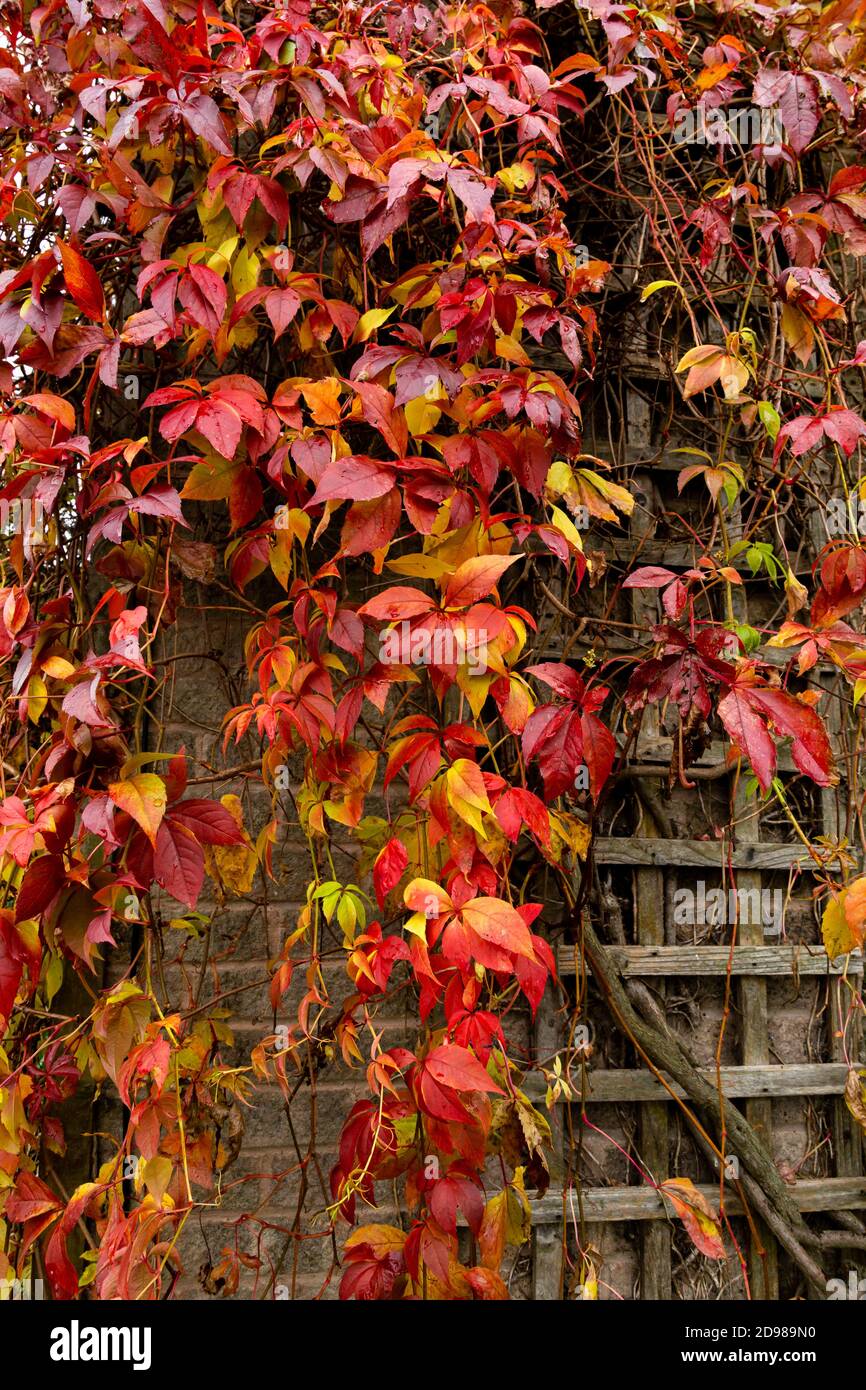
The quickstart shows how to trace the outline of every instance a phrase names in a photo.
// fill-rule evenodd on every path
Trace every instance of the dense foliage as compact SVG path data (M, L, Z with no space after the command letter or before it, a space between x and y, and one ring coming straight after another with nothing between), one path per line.
M862 375L866 354L856 330L866 238L862 8L854 3L674 5L468 3L214 4L206 0L4 2L0 74L0 326L5 543L0 610L3 715L0 952L0 1275L43 1268L54 1297L162 1297L172 1288L183 1229L236 1151L221 1126L270 1078L290 1094L341 1060L367 1072L320 1205L339 1234L343 1297L504 1298L503 1248L526 1239L527 1187L543 1185L546 1125L508 1048L509 1018L536 1009L555 971L532 865L555 880L578 948L596 815L650 705L659 707L675 740L671 777L684 783L707 729L721 730L759 795L785 801L776 746L788 739L795 769L822 788L837 780L813 667L829 661L843 674L855 761L866 642L848 622L866 594L866 553L859 534ZM603 401L607 336L632 337L640 324L675 392L683 453L679 485L706 498L692 564L675 571L638 563L612 586L659 590L663 614L624 657L605 659L605 621L585 659L567 640L551 660L551 628L568 637L604 567L581 533L636 520L628 460L588 452L584 426ZM310 846L309 898L272 968L272 1010L304 979L301 1006L238 1067L226 1064L226 1009L172 1009L160 980L166 934L212 929L195 911L208 876L223 897L253 894L254 873L279 877L283 834L300 826ZM208 778L147 713L172 674L159 646L166 628L201 621L183 586L245 615L249 696L225 714L229 766L258 765L274 814L256 838L237 797L208 797ZM56 1179L66 1141L58 1111L85 1077L120 1096L127 1122L115 1157L71 1194ZM831 956L863 943L866 886L839 845L824 845L818 877ZM773 139L689 146L673 138L685 116L746 104L777 119ZM832 495L843 499L842 522L804 585L777 522L794 505L816 514ZM750 569L783 584L788 613L760 632L740 619L737 596ZM722 1226L683 1180L674 1203L704 1255L722 1254ZM410 995L422 1024L389 1046L376 1019L386 1000ZM396 1178L409 1216L403 1226L356 1224ZM551 1104L567 1091L577 1043L542 1064ZM102 970L120 942L132 963L106 984ZM340 952L348 979L342 994L322 965ZM86 991L81 1009L64 1006L71 973ZM587 246L568 227L576 217L602 232ZM470 1261L458 1257L458 1219L471 1229ZM319 1181L309 1152L298 1163L305 1187ZM851 1110L866 1115L854 1069ZM544 594L545 618L519 600Z

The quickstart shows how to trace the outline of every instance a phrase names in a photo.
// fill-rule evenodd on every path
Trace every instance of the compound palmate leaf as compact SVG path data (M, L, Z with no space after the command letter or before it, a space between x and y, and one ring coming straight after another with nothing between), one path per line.
M830 786L836 781L831 745L823 721L813 708L796 697L782 690L755 685L747 679L735 684L719 703L719 716L737 749L748 758L763 790L767 791L777 768L776 746L769 730L774 729L791 740L791 753L796 765L819 786Z

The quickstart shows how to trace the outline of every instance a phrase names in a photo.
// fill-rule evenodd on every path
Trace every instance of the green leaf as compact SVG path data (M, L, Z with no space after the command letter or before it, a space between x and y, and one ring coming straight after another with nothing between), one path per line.
M759 417L771 439L775 441L779 432L781 422L779 414L775 407L769 401L763 400L758 402L757 409Z

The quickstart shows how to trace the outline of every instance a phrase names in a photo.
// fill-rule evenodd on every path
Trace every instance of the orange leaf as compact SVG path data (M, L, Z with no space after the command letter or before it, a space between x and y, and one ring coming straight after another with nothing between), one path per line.
M725 1259L726 1255L716 1214L711 1208L708 1202L688 1178L673 1178L660 1185L662 1194L669 1199L695 1246L700 1252L713 1259Z
M54 419L71 431L75 429L75 408L71 402L50 392L37 392L22 398L22 402L31 406L40 413Z
M449 579L443 602L445 608L459 607L474 603L488 595L496 585L504 572L522 556L483 555L470 558L460 565L456 571Z
M461 908L461 915L464 922L476 935L493 945L531 960L536 960L530 932L520 914L506 902L490 897L480 897L469 901Z
M866 876L853 880L844 895L844 913L847 924L858 945L862 946L866 937Z

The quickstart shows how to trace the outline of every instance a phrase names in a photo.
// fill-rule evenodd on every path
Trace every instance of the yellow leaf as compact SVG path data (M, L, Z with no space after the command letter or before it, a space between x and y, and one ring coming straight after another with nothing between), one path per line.
M120 770L120 780L124 780L140 770L147 762L170 761L177 755L169 752L160 753L156 752L141 752L130 755L123 763Z
M389 308L376 308L366 311L360 318L356 326L353 338L354 343L366 342L372 332L384 324L395 311L398 306L394 304Z
M416 438L434 431L439 422L442 412L434 400L427 399L424 395L407 402L403 408L407 426L411 435ZM446 392L441 387L443 400Z
M158 1154L151 1158L143 1161L139 1164L138 1174L150 1194L157 1202L161 1202L171 1179L173 1171L172 1161L166 1156Z
M43 987L47 1004L50 1006L63 981L63 958L59 955L52 955L44 975Z
M483 707L488 697L490 687L500 676L499 672L493 671L479 675L470 673L462 666L457 670L456 683L459 689L465 694L475 719L479 719Z
M422 941L426 943L427 918L423 912L418 912L413 914L403 925L405 930Z
M395 573L416 578L421 578L439 580L444 576L453 572L452 567L430 555L415 553L387 562L387 568Z
M287 131L269 138L260 146L259 157L263 157L265 153L283 144L293 136Z
M361 1245L370 1246L375 1256L381 1258L393 1251L402 1249L406 1239L406 1233L398 1228L383 1224L376 1224L356 1228L345 1241L345 1249L349 1250Z
M246 247L242 246L238 253L233 266L231 278L232 285L238 298L258 286L260 263L259 258Z
M554 527L564 538L570 544L579 551L583 552L583 543L579 532L565 512L560 507L553 507L551 513L551 522Z
M404 903L409 908L425 917L432 917L453 911L453 905L450 895L440 884L426 878L415 878L404 889Z
M598 494L615 509L631 516L636 500L626 489L603 478L596 471L585 469L578 469L577 473L579 477L589 483Z
M856 948L858 943L846 919L844 908L845 893L844 891L836 897L831 898L824 911L822 921L822 936L827 954L832 959L847 954Z
M111 800L140 826L151 842L155 844L156 834L164 814L166 803L165 783L153 773L137 773L127 779L111 784L108 789Z
M736 400L748 384L750 374L746 365L736 357L729 355L724 355L720 362L719 378L726 400Z
M457 759L446 772L446 788L448 801L457 815L474 829L481 837L485 838L482 820L482 813L490 813L492 809L488 800L481 770L476 764L467 759Z
M525 351L512 335L502 335L496 339L495 350L497 355L512 364L523 367L531 366L531 360Z
M545 482L545 491L553 496L564 496L573 484L573 473L568 463L563 460L557 460L549 468Z
M498 171L496 176L503 184L510 194L530 188L535 180L535 170L532 164L526 161L522 161L503 168Z
M230 813L238 826L244 833L244 844L228 846L204 846L205 865L208 872L218 885L239 896L250 893L257 868L257 857L245 830L242 806L236 795L227 794L221 797L221 803Z
M508 1187L487 1202L478 1236L480 1261L485 1268L496 1271L499 1267L506 1246L520 1247L529 1240L531 1232L530 1210L522 1185L522 1170L515 1171L515 1185Z
M664 288L671 287L681 289L677 281L662 279L653 281L644 288L641 294L640 300L641 304L658 291Z
M201 462L195 464L188 475L180 495L186 499L208 501L223 500L228 497L235 479L245 465L226 459L212 451L208 450Z
M781 310L781 328L784 339L794 354L803 365L807 364L812 355L814 344L814 333L810 320L796 305L784 303Z
M677 373L688 370L695 366L706 362L723 354L723 349L715 345L696 345L682 356L675 369Z
M292 566L292 535L287 530L277 529L274 533L273 541L269 554L269 561L272 572L283 589L287 589L293 573Z
M27 686L27 711L28 719L34 724L38 722L47 705L47 687L39 674L31 676Z
M53 655L45 658L41 661L41 668L44 673L52 678L65 679L72 675L75 669L74 665L65 658L58 655Z

